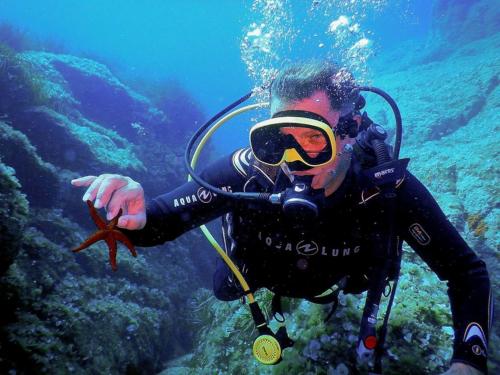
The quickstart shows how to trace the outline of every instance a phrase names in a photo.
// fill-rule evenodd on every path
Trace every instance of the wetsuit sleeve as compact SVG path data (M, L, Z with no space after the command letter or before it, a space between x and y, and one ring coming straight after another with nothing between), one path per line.
M146 226L140 230L127 230L123 231L134 244L140 246L155 246L174 239L188 231L212 220L231 210L233 203L232 199L214 194L193 181L186 183L167 193L147 201L146 212ZM241 191L245 179L234 169L231 155L220 159L208 167L201 173L201 177L209 183L226 191Z
M398 195L398 220L399 234L419 255L437 275L440 279L447 282L454 327L454 350L452 362L461 362L472 366L487 373L487 365L488 335L491 328L492 308L490 281L485 263L474 253L447 218L427 189L412 175L408 173Z

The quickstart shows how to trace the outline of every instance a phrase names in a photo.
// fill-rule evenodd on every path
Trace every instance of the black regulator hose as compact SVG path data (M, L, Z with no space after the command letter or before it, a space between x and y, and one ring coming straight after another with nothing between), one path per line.
M396 125L396 136L394 146L394 150L393 159L396 160L399 158L399 154L401 145L402 135L402 123L401 114L397 105L393 98L383 90L374 87L368 86L360 86L356 88L361 91L367 91L375 93L383 97L388 103L393 111L395 117Z
M210 191L214 192L214 193L228 196L232 196L232 194L228 193L209 184L199 177L191 166L191 154L193 147L197 140L205 130L209 128L214 122L251 97L253 93L253 90L242 97L226 107L216 114L211 118L195 132L189 141L185 152L184 159L185 165L187 169L189 174L196 182Z
M391 161L391 158L388 151L388 147L386 143L384 141L377 139L373 139L372 144L373 150L376 156L378 166L379 165Z
M262 200L268 201L270 193L243 193L239 192L231 193L218 188L208 183L200 177L197 174L191 166L191 156L192 150L197 140L201 135L205 131L217 120L247 100L253 95L254 91L250 91L250 92L226 107L211 118L194 133L187 145L184 157L184 162L189 174L195 181L203 187L212 192L228 198L237 199Z

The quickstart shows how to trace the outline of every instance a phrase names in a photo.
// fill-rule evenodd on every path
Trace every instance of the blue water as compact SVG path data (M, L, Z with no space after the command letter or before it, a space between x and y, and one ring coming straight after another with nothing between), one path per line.
M104 61L114 63L124 75L152 79L173 78L179 81L201 101L207 110L222 105L230 98L249 88L250 84L245 75L245 69L239 57L239 38L242 33L242 26L248 22L247 5L236 1L212 2L194 1L169 1L153 0L146 3L132 0L118 1L66 1L50 0L46 1L0 1L0 20L11 22L32 35L60 42L73 53L83 52L102 57Z
M251 24L269 21L260 12L265 1L178 1L153 0L146 2L133 0L113 1L109 0L67 1L56 0L36 1L2 0L0 4L0 22L7 22L26 32L28 36L57 43L70 53L90 56L104 62L125 79L161 82L171 79L179 82L198 101L207 118L260 83L247 73L248 63L242 60L241 40L251 28ZM277 38L286 48L275 48L279 58L269 61L265 54L257 53L251 57L262 64L270 63L278 67L288 61L306 58L337 58L338 49L331 45L333 37L326 32L330 23L344 14L359 23L360 31L346 42L353 44L356 38L366 35L371 41L371 51L382 54L404 40L424 37L428 32L432 1L391 0L387 1L362 1L355 7L347 6L350 1L275 1L289 10L287 19L276 21L275 31L291 31L296 37L289 45L286 38ZM242 145L242 134L226 127L215 138L219 152L230 152L235 145Z

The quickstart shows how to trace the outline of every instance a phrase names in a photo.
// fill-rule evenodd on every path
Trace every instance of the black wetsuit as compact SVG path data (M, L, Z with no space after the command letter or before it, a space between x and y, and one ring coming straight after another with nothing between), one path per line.
M345 276L352 276L352 280L368 276L372 258L373 244L381 240L380 234L385 230L380 218L383 201L376 190L365 188L351 166L344 181L337 191L328 197L319 217L312 223L297 223L287 218L277 205L239 203L221 196L215 196L194 182L189 182L168 193L149 201L147 207L147 225L143 230L127 232L136 245L153 246L172 240L189 230L220 216L223 220L224 245L253 289L264 287L282 295L296 297L311 297L321 293ZM464 362L486 372L487 341L491 322L491 307L490 283L485 263L476 256L446 217L425 187L412 174L408 173L398 185L396 227L399 240L406 241L441 279L448 282L455 334L453 362ZM204 170L201 176L210 183L227 191L282 191L291 181L280 169L271 173L252 161L251 151L244 149L220 160ZM219 299L230 300L241 296L242 292L224 263L219 262L214 278L214 292ZM363 291L354 285L350 292Z

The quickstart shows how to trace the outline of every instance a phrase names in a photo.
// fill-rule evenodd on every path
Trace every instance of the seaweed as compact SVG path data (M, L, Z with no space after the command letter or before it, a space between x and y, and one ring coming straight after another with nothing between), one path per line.
M49 102L48 96L44 89L42 77L36 71L29 63L19 58L14 50L0 42L0 87L2 87L2 94L0 97L0 114L12 116L28 107L43 105Z

